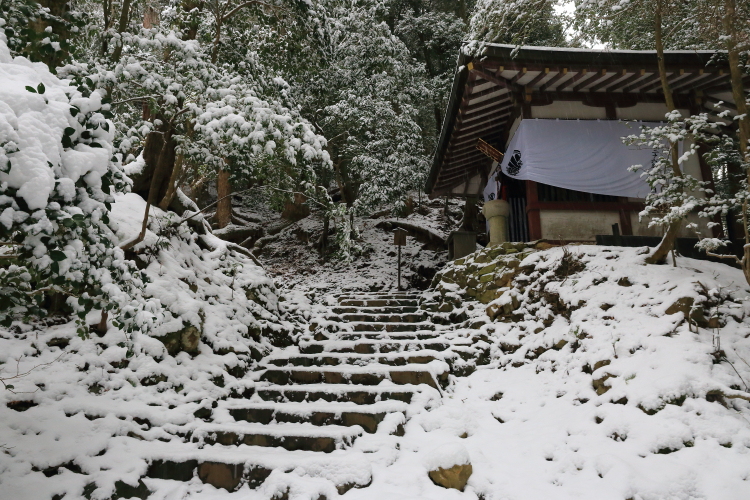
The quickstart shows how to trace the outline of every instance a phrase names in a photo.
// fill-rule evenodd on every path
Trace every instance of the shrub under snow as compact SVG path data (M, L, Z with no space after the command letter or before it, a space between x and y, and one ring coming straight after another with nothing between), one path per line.
M0 322L7 326L14 318L45 315L48 308L44 298L59 295L67 298L67 303L83 318L91 308L113 311L116 324L128 330L146 325L158 304L141 298L142 277L116 246L116 238L108 226L108 214L113 192L123 191L128 186L113 157L113 127L108 119L108 105L102 103L102 93L94 92L87 96L52 75L45 64L30 62L23 57L12 58L4 41L0 40L0 245L0 258L5 265L0 270Z

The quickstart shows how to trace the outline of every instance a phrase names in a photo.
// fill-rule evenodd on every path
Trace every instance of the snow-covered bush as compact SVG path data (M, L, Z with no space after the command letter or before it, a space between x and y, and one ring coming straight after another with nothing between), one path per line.
M83 319L89 310L112 311L116 324L127 331L146 324L150 315L142 312L158 307L156 303L139 299L144 279L116 245L117 241L107 223L112 194L128 187L113 155L113 126L107 118L108 106L102 103L102 93L94 92L88 97L51 74L44 64L30 62L23 57L12 58L6 43L0 39L0 241L2 245L0 257L0 323L7 325L15 318L44 315L47 311L45 298L57 293L67 298L67 304Z
M690 157L698 154L699 144L693 139L711 127L706 113L683 118L679 111L673 111L666 114L667 123L651 128L643 128L640 134L630 136L624 139L626 144L650 149L654 151L651 165L635 165L630 167L630 171L641 171L651 189L645 200L645 208L639 215L641 219L649 218L649 226L655 226L667 229L678 228L687 217L705 204L706 200L702 193L712 194L708 187L708 182L700 181L686 172L683 166ZM698 225L692 222L687 229L698 231ZM680 146L684 147L684 151L678 152Z

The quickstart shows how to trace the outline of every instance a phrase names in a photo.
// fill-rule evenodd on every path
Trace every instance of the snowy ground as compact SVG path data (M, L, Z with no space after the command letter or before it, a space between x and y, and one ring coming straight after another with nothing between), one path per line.
M571 250L585 268L562 279L554 277L564 250L557 248L531 254L520 266L525 270L501 299L515 303L512 321L489 322L478 331L449 333L482 335L491 360L468 377L454 377L448 389L423 411L410 415L403 438L379 432L356 441L350 451L360 458L350 463L338 450L331 455L330 466L339 474L356 476L360 467L372 468L372 485L345 493L345 499L628 500L746 500L750 495L750 333L750 292L740 272L725 265L679 258L676 266L645 266L641 250L584 246ZM143 349L128 359L121 332L113 330L102 338L78 339L73 323L21 325L0 332L0 371L2 378L36 368L0 395L0 498L18 499L81 498L84 490L97 500L111 497L116 480L135 481L145 471L147 451L181 445L180 430L193 426L199 408L253 385L236 367L250 368L249 358L222 348L224 340L242 346L245 352L275 350L266 340L244 340L241 315L252 310L227 262L202 258L196 243L188 238L177 248L182 260L153 259L148 268L177 317L189 317L191 304L205 303L207 324L216 348L166 356L160 342L143 338ZM275 314L292 313L298 318L318 317L325 308L325 294L344 290L393 288L392 235L374 227L376 220L359 223L366 243L374 249L348 266L320 265L315 256L276 278L288 297L277 313L274 296L258 315L269 324L285 325ZM233 494L201 484L144 479L156 499L269 499L280 483L289 488L289 498L315 500L322 491L329 499L340 496L323 477L332 471L310 467L274 479L274 485L253 492L245 486ZM433 463L470 461L474 471L464 492L437 487L426 474ZM667 314L668 307L683 298L692 298L715 328L698 327L681 312ZM266 255L264 264L279 271L285 244L281 238ZM248 276L271 292L270 285L250 261L241 261ZM487 320L483 305L462 304L471 318ZM410 243L403 254L420 259L419 244ZM189 268L185 255L194 255L198 271ZM300 235L290 231L286 237L300 241Z
M444 238L457 227L460 220L462 205L458 202L451 202L448 215L443 214L443 200L426 201L407 217L397 218L386 215L377 218L355 217L355 226L361 235L355 241L352 261L347 263L321 260L315 246L319 240L323 225L321 218L317 213L295 223L282 231L279 237L264 247L259 257L271 275L275 277L278 286L285 290L305 291L309 290L319 294L327 291L388 290L397 288L397 248L393 245L394 237L392 232L375 226L388 220L408 222L427 229ZM402 249L402 289L425 288L429 283L435 271L447 261L446 252L428 249L413 237L407 237L407 243ZM272 226L277 220L271 219L265 225ZM419 276L421 267L425 276ZM329 237L332 245L334 239L333 235Z

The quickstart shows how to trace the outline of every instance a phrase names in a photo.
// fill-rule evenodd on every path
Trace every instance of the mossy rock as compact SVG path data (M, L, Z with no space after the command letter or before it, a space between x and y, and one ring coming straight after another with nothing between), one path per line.
M454 466L446 469L442 468L438 468L433 471L429 471L429 478L437 485L446 488L456 489L463 492L473 471L470 462L469 464L454 465Z

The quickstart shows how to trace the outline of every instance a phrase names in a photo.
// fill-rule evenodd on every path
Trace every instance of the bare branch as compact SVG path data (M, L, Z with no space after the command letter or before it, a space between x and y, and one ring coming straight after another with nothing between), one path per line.
M261 5L269 8L275 10L285 10L279 6L274 5L258 0L251 0L240 4L230 11L222 16L221 17L221 22L225 21L231 17L239 11L244 8L251 5Z

